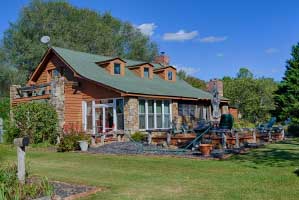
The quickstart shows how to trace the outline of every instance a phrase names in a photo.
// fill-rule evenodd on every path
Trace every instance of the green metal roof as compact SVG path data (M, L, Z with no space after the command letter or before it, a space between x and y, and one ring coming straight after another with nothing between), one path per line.
M80 75L91 80L98 82L116 89L128 93L134 93L148 95L153 95L192 98L205 99L209 99L213 96L211 94L202 90L193 87L178 77L177 78L176 82L171 82L164 80L155 74L152 80L150 79L142 78L137 76L129 69L127 67L136 65L144 63L143 61L137 61L133 60L123 59L126 63L125 76L115 76L111 75L104 69L98 66L95 62L99 62L112 59L112 57L103 56L85 53L57 47L51 47ZM155 68L159 68L162 66L159 64L153 64Z

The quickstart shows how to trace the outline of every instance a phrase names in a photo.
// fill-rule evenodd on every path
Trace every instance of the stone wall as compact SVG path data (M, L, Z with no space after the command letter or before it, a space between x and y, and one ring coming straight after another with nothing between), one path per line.
M64 124L64 115L65 109L64 102L65 98L64 91L64 84L65 80L62 76L62 78L58 78L52 81L51 86L51 96L49 102L55 109L57 113L58 117L59 132L60 131L62 131Z
M124 129L130 133L133 133L139 130L139 124L138 107L139 103L138 102L138 98L136 97L125 97L124 100Z

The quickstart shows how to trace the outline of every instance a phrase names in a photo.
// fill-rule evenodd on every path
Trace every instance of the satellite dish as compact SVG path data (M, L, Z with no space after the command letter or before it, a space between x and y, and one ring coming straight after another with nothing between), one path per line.
M42 43L47 44L50 42L50 37L48 36L42 36L40 40Z

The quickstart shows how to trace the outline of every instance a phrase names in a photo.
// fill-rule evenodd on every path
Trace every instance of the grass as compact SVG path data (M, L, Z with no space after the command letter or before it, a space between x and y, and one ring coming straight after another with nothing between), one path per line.
M294 172L299 166L299 140L290 140L281 143L268 145L267 147L250 151L247 155L235 156L225 161L209 160L196 160L179 158L163 157L129 156L125 156L73 153L59 153L30 149L27 154L27 159L30 163L30 169L33 174L46 176L50 179L97 186L106 188L104 192L99 193L86 199L92 199L96 200L107 199L117 199L121 200L130 199L150 199L154 200L175 199L251 199L255 200L262 199L294 199L298 199L299 193L298 187L299 183L299 178ZM4 145L0 145L0 164L7 160L13 160L16 158L15 149L10 146Z

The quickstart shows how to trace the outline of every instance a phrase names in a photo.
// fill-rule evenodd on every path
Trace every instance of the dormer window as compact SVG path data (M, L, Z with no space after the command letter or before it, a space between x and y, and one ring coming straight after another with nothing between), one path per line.
M144 78L149 78L149 69L150 68L146 67L144 69Z
M173 75L172 71L168 71L168 80L173 80Z
M114 63L114 75L120 75L121 73L121 67L120 63Z

